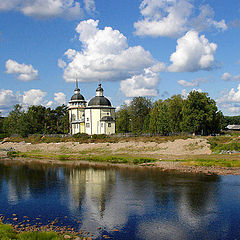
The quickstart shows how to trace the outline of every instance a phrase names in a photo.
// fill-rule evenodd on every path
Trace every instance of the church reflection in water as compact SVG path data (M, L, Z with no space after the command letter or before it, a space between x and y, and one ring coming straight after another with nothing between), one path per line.
M221 177L213 176L177 174L162 172L156 169L145 169L83 166L73 167L56 167L48 165L8 164L1 164L0 173L0 188L2 200L1 204L16 205L21 205L21 209L27 208L28 201L34 201L38 198L38 204L45 200L46 211L53 209L56 215L66 215L70 218L79 220L78 228L97 234L99 227L110 233L116 228L123 234L134 234L133 239L155 239L159 238L166 239L177 239L212 238L211 228L213 223L218 223L218 228L215 227L214 232L216 238L221 236L222 226L228 227L229 222L219 220L219 199L221 199ZM7 198L7 203L3 201Z

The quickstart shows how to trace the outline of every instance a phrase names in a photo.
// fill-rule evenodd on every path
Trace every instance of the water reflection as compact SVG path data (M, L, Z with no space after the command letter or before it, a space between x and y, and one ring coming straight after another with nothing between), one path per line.
M76 167L56 167L49 165L14 163L2 162L0 166L0 199L1 212L13 211L31 215L35 218L40 212L46 221L48 216L63 218L68 215L67 224L76 224L79 229L84 229L95 234L96 239L104 232L98 230L99 225L115 239L137 239L215 239L222 238L223 233L228 237L240 233L237 227L234 233L232 224L237 225L226 219L240 215L240 209L235 207L235 212L226 212L224 206L230 203L225 191L223 191L228 183L223 182L222 177L212 176L164 173L154 169L147 170L141 169L121 169L106 167L90 167L86 166ZM240 197L234 190L232 194L228 188L228 194ZM235 189L240 190L240 184L235 184ZM114 228L121 231L114 233ZM30 210L29 206L37 206ZM81 221L76 223L76 219Z

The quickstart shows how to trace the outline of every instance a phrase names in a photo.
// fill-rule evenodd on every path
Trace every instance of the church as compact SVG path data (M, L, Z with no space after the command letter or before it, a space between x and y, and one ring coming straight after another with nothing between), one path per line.
M88 103L81 94L78 87L78 83L76 81L76 89L74 90L74 94L69 102L69 112L70 132L71 134L84 133L91 135L96 134L105 134L109 135L111 134L115 134L115 108L111 104L111 103L103 94L104 91L100 83L96 91L96 96L91 99Z

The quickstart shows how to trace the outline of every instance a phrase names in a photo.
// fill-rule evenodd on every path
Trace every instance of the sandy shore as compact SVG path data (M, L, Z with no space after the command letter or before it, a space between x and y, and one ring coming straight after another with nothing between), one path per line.
M19 143L5 142L0 143L0 158L7 159L7 151L11 148L21 152L39 152L49 154L66 154L86 156L91 155L102 156L107 155L119 155L123 156L126 155L148 157L152 157L160 160L153 163L148 163L142 164L137 167L144 167L151 168L153 167L158 168L162 171L175 171L193 173L215 174L220 175L225 175L229 174L234 175L240 175L240 168L214 167L199 167L184 165L184 162L177 162L173 160L184 159L184 157L204 156L213 154L212 153L206 139L200 138L190 138L185 140L179 139L172 142L170 141L162 143L150 142L131 142L105 143L86 143L80 144L76 142L52 143L45 143L33 144L22 142ZM109 165L109 163L96 163L84 161L64 161L64 162L56 160L38 159L37 161L42 163L61 164L70 164L74 165L87 164L92 164ZM125 164L110 164L119 167L132 167L131 165ZM30 159L18 159L20 161L34 161Z

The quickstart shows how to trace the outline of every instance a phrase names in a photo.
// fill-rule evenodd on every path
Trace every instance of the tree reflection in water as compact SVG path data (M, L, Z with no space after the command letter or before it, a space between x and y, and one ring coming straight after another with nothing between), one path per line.
M46 209L42 212L49 216L63 218L67 215L68 219L64 221L80 229L84 229L98 236L102 234L98 229L99 226L117 239L123 239L130 235L132 239L200 239L206 238L217 239L222 235L222 225L227 223L219 219L219 190L222 183L221 177L211 176L162 172L156 169L104 167L82 165L77 167L65 166L60 167L49 165L19 163L15 162L9 163L1 163L0 176L1 198L8 199L8 202L1 201L2 208L11 209L17 212L21 207L21 212L28 211L33 217L40 212L35 209L28 209L29 205L38 207L39 205ZM113 232L116 227L120 233ZM210 230L214 224L214 231Z

